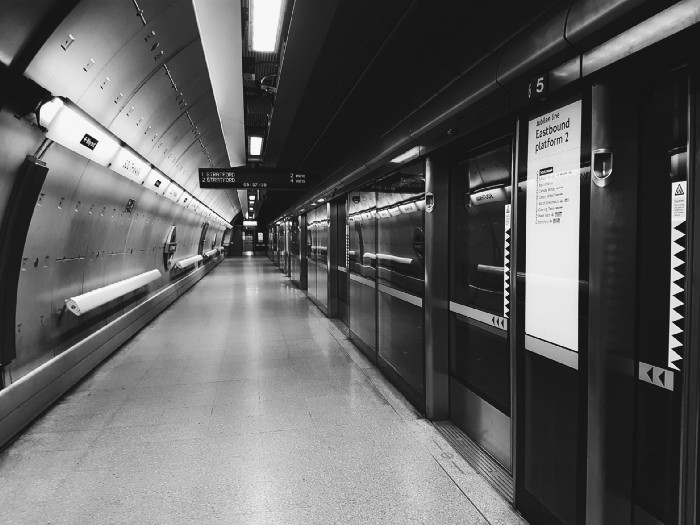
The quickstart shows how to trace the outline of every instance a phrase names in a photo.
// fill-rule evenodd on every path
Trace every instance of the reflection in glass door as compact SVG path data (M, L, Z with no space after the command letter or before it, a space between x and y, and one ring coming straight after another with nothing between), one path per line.
M376 259L378 294L377 298L378 332L378 366L420 411L425 409L425 368L423 306L425 283L424 249L425 245L425 189L424 162L421 161L405 166L375 183L376 197L377 249Z
M450 300L451 320L450 383L450 416L467 434L507 470L511 470L511 427L510 422L511 370L508 332L510 265L509 239L510 231L511 142L509 138L500 144L477 151L458 161L453 174L452 187L453 255L451 265L452 282Z
M350 305L349 321L350 338L374 363L376 359L377 339L376 314L376 195L372 187L349 193L348 198L348 214L347 219L349 230L348 268L349 276L348 300Z

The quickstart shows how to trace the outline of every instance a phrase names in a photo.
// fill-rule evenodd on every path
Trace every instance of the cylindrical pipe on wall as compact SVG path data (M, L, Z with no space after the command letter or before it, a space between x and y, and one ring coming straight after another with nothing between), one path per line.
M182 269L195 264L204 259L202 255L196 255L191 257L183 259L177 262L173 267L177 269Z
M219 254L219 250L220 249L216 248L205 252L204 255L207 257L212 257Z
M159 270L155 269L150 271L91 291L81 295L69 298L66 302L67 309L77 316L82 315L94 309L150 283L160 278L162 273Z

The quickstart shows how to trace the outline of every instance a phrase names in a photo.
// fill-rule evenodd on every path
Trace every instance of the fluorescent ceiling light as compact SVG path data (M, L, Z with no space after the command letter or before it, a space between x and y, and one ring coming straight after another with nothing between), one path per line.
M282 10L282 0L251 0L251 47L253 51L260 52L275 52L277 47L277 43L280 26Z
M248 197L249 201L254 201L255 199L255 195L249 195Z
M318 203L322 203L326 201L325 200L324 198L321 198L317 200Z
M258 136L249 136L249 156L260 156L262 151L263 138Z
M420 155L420 146L415 146L417 147L412 148L404 153L396 157L389 162L393 163L400 164L416 158Z

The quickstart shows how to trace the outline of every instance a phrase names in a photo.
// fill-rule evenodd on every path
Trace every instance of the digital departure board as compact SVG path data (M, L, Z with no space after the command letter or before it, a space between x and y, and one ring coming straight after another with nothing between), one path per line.
M199 168L199 178L200 188L219 189L241 189L304 190L306 186L306 174L280 170L266 169L252 169L245 167L241 168Z

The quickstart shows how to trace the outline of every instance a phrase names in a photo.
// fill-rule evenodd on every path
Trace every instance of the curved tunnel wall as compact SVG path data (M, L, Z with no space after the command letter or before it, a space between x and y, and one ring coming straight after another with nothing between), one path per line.
M172 262L198 254L205 219L198 214L54 143L40 156L49 170L34 209L22 255L22 264L18 283L15 328L16 358L3 370L6 386L13 383L148 300L167 287L191 274L193 267L182 271L166 269L163 253L165 238L171 225L177 225L177 248ZM4 111L0 115L0 135L6 138L0 144L0 212L4 212L14 180L26 156L36 154L45 138L39 128ZM78 318L64 309L65 299L154 269L161 270L162 277L149 285ZM206 230L203 252L222 240L224 229L213 221ZM126 211L129 200L134 200L132 211Z

